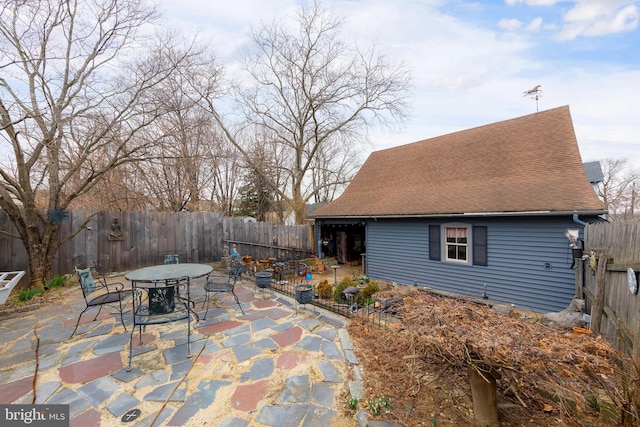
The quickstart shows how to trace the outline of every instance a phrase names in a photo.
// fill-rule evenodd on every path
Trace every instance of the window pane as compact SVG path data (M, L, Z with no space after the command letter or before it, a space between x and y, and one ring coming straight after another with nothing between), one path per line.
M447 248L447 258L450 259L456 259L456 246L454 245L448 245Z
M446 230L446 236L447 240L452 239L468 238L467 237L467 228L463 228L447 227Z
M467 260L467 247L465 246L458 246L458 255L457 259L460 260Z

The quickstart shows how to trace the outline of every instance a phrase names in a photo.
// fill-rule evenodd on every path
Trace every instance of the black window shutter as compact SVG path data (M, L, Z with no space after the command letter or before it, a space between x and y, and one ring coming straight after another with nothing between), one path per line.
M441 256L440 229L440 225L429 225L429 259L439 261L441 260Z
M486 266L488 265L487 256L487 226L473 226L473 265Z

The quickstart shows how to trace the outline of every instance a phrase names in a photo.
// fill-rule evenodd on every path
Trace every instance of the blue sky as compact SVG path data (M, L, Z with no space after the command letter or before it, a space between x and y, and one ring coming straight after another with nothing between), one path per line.
M492 1L436 0L330 0L322 3L344 19L344 40L362 43L375 43L392 61L405 63L412 72L413 80L410 100L411 115L402 128L389 132L379 131L371 134L373 151L537 112L536 101L522 93L540 83L543 92L537 104L540 111L569 104L583 161L628 158L635 168L640 167L640 0L498 0ZM293 15L302 2L295 0L235 0L231 2L204 0L158 0L165 24L188 36L198 32L200 41L210 44L230 77L240 73L236 60L249 43L248 34L253 25Z

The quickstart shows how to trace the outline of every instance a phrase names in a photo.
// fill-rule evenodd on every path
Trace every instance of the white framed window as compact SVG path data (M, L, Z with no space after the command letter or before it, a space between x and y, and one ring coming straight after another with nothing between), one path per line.
M469 224L458 223L440 224L429 224L429 237L428 242L429 260L434 261L441 261L467 265L484 266L488 266L488 229L487 225L473 226Z
M446 224L442 227L444 260L447 261L467 264L471 263L470 243L471 237L471 226L463 224Z

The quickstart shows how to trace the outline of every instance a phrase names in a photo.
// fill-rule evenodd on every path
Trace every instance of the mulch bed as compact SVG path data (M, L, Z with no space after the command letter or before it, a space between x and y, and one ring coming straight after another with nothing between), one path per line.
M548 327L539 322L533 322L496 313L489 307L464 300L440 297L417 289L402 290L403 302L398 309L399 321L384 329L354 318L349 327L349 333L356 346L356 353L363 369L367 399L384 396L392 401L392 411L380 417L407 426L474 425L473 407L468 379L469 369L477 369L484 375L491 371L498 377L497 386L500 422L505 425L546 425L561 423L568 425L638 425L640 401L639 376L629 359L601 338ZM388 291L384 291L384 298L393 295Z

